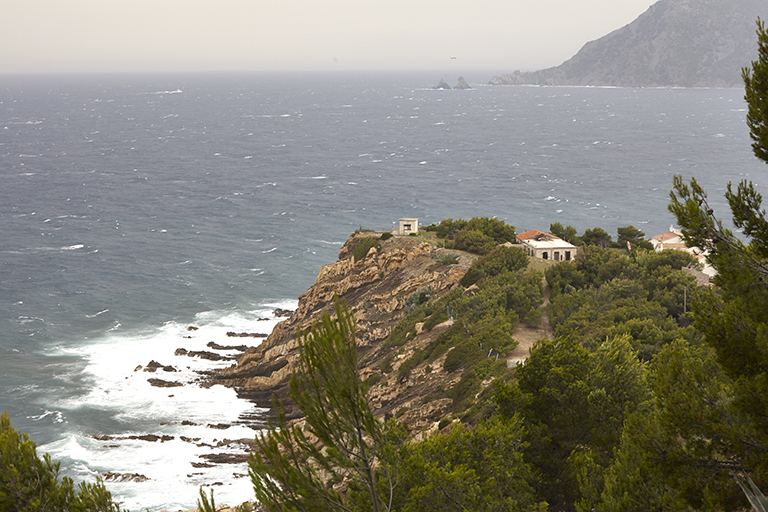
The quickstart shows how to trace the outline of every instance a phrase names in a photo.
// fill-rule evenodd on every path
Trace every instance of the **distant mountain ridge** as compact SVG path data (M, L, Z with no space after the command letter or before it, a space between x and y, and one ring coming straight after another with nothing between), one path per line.
M757 58L756 20L759 15L764 20L768 19L768 0L660 0L631 23L583 46L577 54L559 66L532 72L516 72L494 77L489 83L493 85L519 85L523 84L646 87L742 87L741 68L748 65Z

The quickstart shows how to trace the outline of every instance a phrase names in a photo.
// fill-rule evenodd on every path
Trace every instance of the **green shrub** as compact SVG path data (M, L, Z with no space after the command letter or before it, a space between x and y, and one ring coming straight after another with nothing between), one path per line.
M494 249L496 244L493 239L482 232L478 230L461 230L454 235L454 244L456 249L483 255L490 253Z
M351 238L352 238L359 234L366 233L373 233L374 231L373 229L363 228L361 226L351 234Z
M455 236L462 231L477 231L489 238L496 244L502 244L506 242L514 242L515 238L515 231L514 226L505 224L507 223L498 219L485 217L474 217L468 221L461 219L444 219L434 228L439 238L443 238L454 239Z
M444 307L434 312L430 317L425 320L423 327L424 331L430 331L437 325L448 320L449 319L448 314Z
M475 323L472 327L473 339L483 350L487 354L491 349L502 356L506 356L508 352L516 347L519 343L511 336L514 328L509 321L508 316L494 316L496 317L485 318Z
M523 323L527 326L531 328L535 328L540 326L542 318L542 314L540 310L532 307L527 314L523 317Z
M383 374L387 374L393 371L392 363L394 359L394 353L390 353L384 358L380 364L379 368Z
M486 358L486 359L477 364L473 369L474 373L481 380L485 380L493 376L495 367L495 359Z
M469 338L463 323L459 321L449 327L449 329L442 333L434 340L427 345L424 350L425 354L425 360L433 361L438 358L448 350Z
M454 265L459 263L459 256L455 254L446 254L435 258L439 265Z
M416 350L414 354L408 359L402 363L398 369L398 374L397 378L399 382L401 382L409 377L412 370L421 363L424 359L424 353L420 350Z
M476 283L485 276L484 272L474 266L471 266L459 282L459 284L465 288L467 288Z
M463 410L468 406L467 401L481 390L481 380L477 375L473 369L468 369L463 372L459 382L456 383L450 391L449 395L453 399L452 410L457 411Z
M475 265L483 270L487 276L495 276L504 272L513 272L525 269L528 265L529 259L524 250L519 247L498 246L478 261Z
M76 490L72 479L68 477L59 478L60 462L52 462L49 454L44 454L42 459L37 455L35 442L28 439L27 434L18 432L12 428L8 412L4 412L0 417L0 510L5 511L34 512L52 512L67 511L90 512L116 512L120 510L119 505L112 502L111 494L104 486L103 482L99 477L95 484L81 483Z
M383 376L379 373L372 373L366 380L368 386L373 386L381 381L382 377Z
M365 237L360 239L359 239L355 245L353 255L354 253L354 262L357 262L365 258L371 248L375 247L377 244L377 240L372 237Z
M427 309L427 305L423 305L411 311L402 319L397 324L390 335L383 344L388 347L394 346L398 347L404 345L408 339L416 334L415 324L424 320Z
M471 339L467 339L453 348L447 355L443 366L446 371L450 373L462 368L469 368L475 363L485 358L485 352L480 348L476 342Z
M410 313L423 304L429 301L432 296L432 292L429 286L423 289L419 289L412 293L408 298L405 303L405 308L406 312Z
M393 237L393 236L392 232L385 232L381 235L380 239L381 241L385 241Z

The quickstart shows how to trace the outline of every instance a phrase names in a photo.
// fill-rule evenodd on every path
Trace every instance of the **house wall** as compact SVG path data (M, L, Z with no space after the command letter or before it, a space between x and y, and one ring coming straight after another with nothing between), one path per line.
M533 248L525 244L526 253L530 256L542 259L545 259L557 261L570 261L574 260L578 249L573 247L553 248Z
M399 235L408 235L412 233L418 234L418 218L401 218L399 221Z

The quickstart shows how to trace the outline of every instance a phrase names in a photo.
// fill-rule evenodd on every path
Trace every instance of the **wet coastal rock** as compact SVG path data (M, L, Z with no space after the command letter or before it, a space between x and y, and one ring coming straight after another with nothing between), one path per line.
M268 334L260 333L250 333L244 332L240 333L232 332L228 332L225 334L229 337L248 337L261 338L265 338L269 335ZM290 313L289 315L286 316L290 316Z
M161 379L151 378L146 381L152 386L155 387L169 388L176 387L181 387L185 384L179 382L173 381L168 381Z
M144 482L150 480L149 478L143 475L135 473L127 473L107 472L103 474L103 476L105 481L112 482Z

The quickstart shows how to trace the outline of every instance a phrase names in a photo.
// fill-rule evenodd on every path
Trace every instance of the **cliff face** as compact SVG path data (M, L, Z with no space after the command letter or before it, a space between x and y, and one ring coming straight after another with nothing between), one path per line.
M763 0L660 0L630 24L594 41L589 42L573 57L559 66L533 72L522 73L518 71L493 78L491 84L573 85L643 87L742 87L741 68L749 65L757 56L756 20L759 15L764 19L768 16L768 4Z
M250 349L238 360L237 364L212 376L212 382L236 388L240 395L253 401L261 407L271 407L271 397L286 398L292 369L298 358L297 329L306 329L322 312L332 312L334 292L338 294L355 314L357 322L357 339L361 360L361 377L365 379L373 374L379 374L382 361L389 355L393 371L371 387L369 394L376 414L381 416L398 413L402 422L413 429L424 430L444 416L451 401L446 399L429 400L430 390L451 385L460 376L446 374L439 363L429 370L417 368L404 381L397 381L395 376L398 366L418 348L423 346L446 329L447 325L434 327L431 332L418 334L403 347L385 347L384 342L397 324L406 314L405 303L414 292L429 287L433 297L438 297L456 285L473 261L473 256L452 250L451 254L459 256L457 264L443 265L437 260L448 251L410 237L397 237L381 242L369 251L365 258L355 262L353 256L354 247L364 237L358 236L350 239L340 251L338 262L320 268L315 284L300 297L298 309L286 320L278 324L268 338L258 347ZM289 415L297 413L288 408Z

